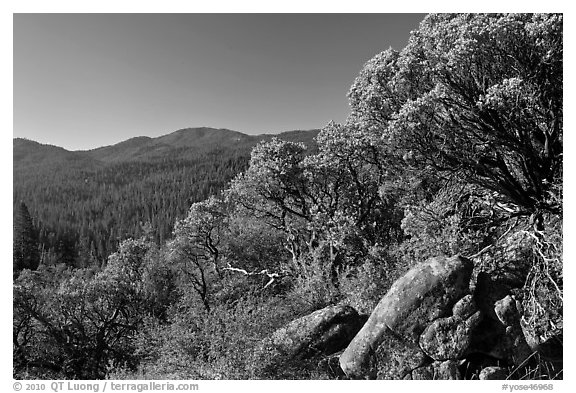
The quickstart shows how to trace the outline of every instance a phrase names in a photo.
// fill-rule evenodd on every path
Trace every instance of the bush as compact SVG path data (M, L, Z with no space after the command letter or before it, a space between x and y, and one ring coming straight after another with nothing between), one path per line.
M107 376L116 379L243 379L276 378L286 370L266 369L262 366L267 364L266 354L255 355L256 349L262 340L290 321L309 312L309 308L301 302L297 302L295 297L289 298L278 295L269 296L264 292L253 288L248 292L245 287L243 296L227 297L230 301L216 305L207 313L201 305L184 297L173 307L167 324L154 320L148 320L140 331L136 340L140 364L136 371L121 369L115 370ZM295 378L298 374L298 366L292 373Z
M396 279L405 273L408 267L402 260L397 261L390 256L386 250L380 247L372 247L369 255L364 263L356 267L350 267L343 272L339 278L340 284L340 290L344 298L344 302L354 308L361 314L371 314L374 309Z

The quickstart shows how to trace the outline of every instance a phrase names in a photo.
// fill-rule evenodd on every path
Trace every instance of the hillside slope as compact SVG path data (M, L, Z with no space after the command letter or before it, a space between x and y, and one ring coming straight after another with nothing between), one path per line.
M13 200L16 205L22 201L27 205L39 231L41 245L46 252L46 258L76 265L82 265L104 260L117 246L118 242L128 237L139 236L147 223L153 224L155 241L161 242L170 236L175 220L184 216L192 203L202 200L221 191L233 177L247 167L252 147L262 140L270 140L273 136L292 141L301 141L315 150L314 138L319 130L291 131L276 135L247 135L231 130L207 128L187 128L157 138L137 137L112 145L86 151L69 151L62 148L17 138L13 140L14 166Z

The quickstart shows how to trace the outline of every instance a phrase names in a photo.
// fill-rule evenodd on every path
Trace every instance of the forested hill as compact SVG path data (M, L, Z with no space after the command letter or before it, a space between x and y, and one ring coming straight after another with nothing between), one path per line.
M252 147L262 140L269 140L276 136L283 140L303 142L312 150L316 149L314 139L319 130L290 131L275 135L248 135L235 131L202 127L183 129L157 138L137 137L112 145L86 151L69 151L60 147L42 144L26 139L15 138L13 142L14 177L13 192L14 212L18 212L17 206L24 201L37 228L45 262L63 262L77 267L100 263L117 247L119 240L141 235L146 223L150 223L157 241L162 242L170 235L175 220L184 216L191 204L218 192L237 174L246 168Z

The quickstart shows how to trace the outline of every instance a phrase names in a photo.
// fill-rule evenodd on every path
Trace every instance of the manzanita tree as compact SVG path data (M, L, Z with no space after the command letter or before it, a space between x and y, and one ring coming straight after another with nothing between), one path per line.
M318 135L317 140L319 152L308 156L303 145L276 139L259 145L253 151L249 169L234 180L228 194L230 201L252 213L270 226L285 233L286 246L292 255L293 264L301 275L311 267L328 274L333 283L337 285L337 272L340 268L355 263L368 253L369 247L389 240L391 229L396 225L399 230L400 217L392 217L393 203L381 196L380 187L388 170L379 138L374 134L368 134L358 127L329 123Z
M23 373L28 367L51 371L51 377L81 379L104 378L110 364L117 366L134 366L133 341L138 329L148 310L144 283L142 279L151 245L147 240L124 240L117 252L111 255L105 269L93 275L86 269L60 271L53 267L46 267L40 271L21 274L14 284L14 327L13 346L16 360L15 373Z
M411 37L408 45L400 52L389 50L378 55L366 64L349 93L352 109L350 121L358 124L368 132L379 133L391 154L408 159L412 165L429 166L444 174L457 174L476 184L498 193L501 198L516 205L518 212L532 214L541 211L559 212L561 205L550 195L554 183L561 182L563 136L562 65L562 14L507 14L503 15L465 14L428 15Z

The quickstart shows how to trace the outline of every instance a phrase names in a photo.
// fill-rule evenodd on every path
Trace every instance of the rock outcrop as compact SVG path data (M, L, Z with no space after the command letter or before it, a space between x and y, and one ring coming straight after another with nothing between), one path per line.
M512 295L507 295L502 298L495 301L489 317L482 322L473 337L473 341L471 342L469 352L473 352L482 353L503 361L513 366L519 366L531 355L532 351L526 342L520 325L521 315L517 308L518 303Z
M260 344L255 355L260 363L263 370L276 364L309 359L323 355L330 355L342 350L347 346L366 321L366 317L359 315L355 309L346 305L337 305L324 308L297 319L277 330Z
M377 349L365 368L368 371L361 378L374 379L402 379L411 374L413 370L417 370L429 364L431 360L422 350L417 343L408 342L391 334L388 334Z
M468 294L458 301L454 306L452 310L452 315L461 319L464 320L468 318L473 314L480 310L479 309L471 294Z
M338 305L327 307L295 320L284 327L275 331L268 342L276 350L291 358L297 357L304 358L319 354L329 355L345 348L360 329L364 320L352 307L344 305Z
M466 354L472 341L473 330L477 327L481 320L481 315L479 310L466 319L462 319L458 316L454 316L437 319L429 325L420 337L419 343L423 351L429 356L435 360L440 361L444 361L452 359L460 359Z
M473 267L471 260L458 256L450 258L440 257L432 258L416 266L395 282L373 311L368 320L340 357L340 364L343 371L351 378L368 378L375 375L374 367L379 368L379 364L371 364L376 352L384 340L393 338L405 343L415 359L419 358L418 340L421 334L431 322L437 319L449 315L455 303L469 292L469 283Z
M439 257L430 259L416 266L395 282L374 310L364 325L339 358L340 368L348 378L383 379L493 379L514 378L520 367L534 367L528 363L534 359L534 351L552 367L552 373L562 369L562 336L553 336L545 342L539 341L527 327L522 318L522 303L518 297L522 295L518 288L521 282L510 277L480 272L474 282L470 283L473 266L471 260L458 256L450 258Z

